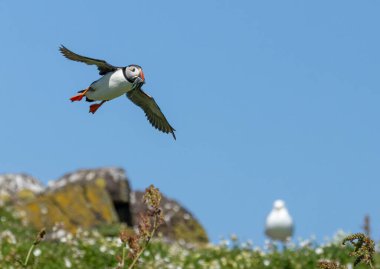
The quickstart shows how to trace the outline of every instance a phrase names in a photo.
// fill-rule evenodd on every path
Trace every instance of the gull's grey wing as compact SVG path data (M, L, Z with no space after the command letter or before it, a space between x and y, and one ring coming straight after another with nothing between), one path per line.
M142 108L147 118L152 125L152 126L161 131L165 133L171 133L175 140L176 138L174 131L175 130L169 123L153 98L147 94L140 88L137 88L127 93L127 97L135 104Z
M71 51L64 46L62 44L59 49L62 54L67 58L74 61L81 62L85 63L89 65L96 65L98 68L100 76L101 75L103 75L109 72L112 72L118 69L118 67L116 67L110 64L103 60L95 59L83 56L82 56Z

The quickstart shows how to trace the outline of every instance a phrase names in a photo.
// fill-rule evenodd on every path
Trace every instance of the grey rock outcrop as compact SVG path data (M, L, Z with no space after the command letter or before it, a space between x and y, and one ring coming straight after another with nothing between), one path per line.
M176 201L172 199L168 198L162 194L161 206L163 211L164 217L164 223L160 226L159 231L168 239L173 240L182 240L189 243L208 243L208 238L207 233L197 219L187 209L182 206ZM146 208L143 202L143 197L144 193L140 191L135 191L137 192L132 192L131 199L133 218L137 220L139 216Z
M105 181L106 185L105 188L111 198L113 204L120 221L132 226L134 223L130 208L130 194L131 190L129 182L124 169L111 167L106 168L90 169L83 169L70 173L66 174L57 180L48 183L48 190L56 190L64 187L68 185L77 184L81 185L101 179Z
M33 197L44 190L44 187L42 183L33 177L29 175L19 173L21 174L4 174L0 175L0 202L3 203L7 201L17 199L21 196L28 197L28 198Z
M5 201L13 203L15 209L23 212L29 223L37 228L46 227L51 227L57 223L63 224L69 231L74 232L79 227L89 228L97 226L112 225L123 222L132 228L138 224L138 215L146 209L142 201L143 192L131 192L129 181L124 170L120 168L107 167L109 168L83 169L66 174L57 180L49 182L47 187L34 178L25 174L8 174L0 175L0 204ZM208 242L207 234L202 226L191 213L176 201L168 198L162 194L161 206L164 214L165 222L158 231L165 238L172 241L179 240L189 243L203 243Z

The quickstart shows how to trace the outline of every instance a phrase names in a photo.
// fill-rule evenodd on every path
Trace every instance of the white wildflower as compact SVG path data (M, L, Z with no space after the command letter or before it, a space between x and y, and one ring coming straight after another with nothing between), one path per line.
M230 237L231 241L235 242L238 241L238 236L235 234L231 234Z
M16 244L17 242L15 235L9 230L4 230L4 231L0 233L0 237L1 241L3 240L9 244Z
M311 241L309 239L305 239L305 240L300 239L299 242L300 240L299 245L302 249L303 248L309 247L311 245Z
M71 268L72 266L72 264L70 260L66 257L64 259L65 267L67 268Z
M36 257L40 256L42 252L39 248L37 248L33 251L33 255Z
M99 250L102 252L105 252L107 249L105 245L102 245Z
M346 233L344 230L340 229L335 233L335 234L332 239L332 241L333 243L338 244L340 245L342 241L349 233Z
M318 255L319 255L323 254L324 250L323 252L323 248L319 247L315 249L315 253Z
M226 239L222 239L221 241L220 239L219 245L222 247L228 247L230 245L230 241Z
M154 257L155 260L157 261L161 260L161 256L158 252Z

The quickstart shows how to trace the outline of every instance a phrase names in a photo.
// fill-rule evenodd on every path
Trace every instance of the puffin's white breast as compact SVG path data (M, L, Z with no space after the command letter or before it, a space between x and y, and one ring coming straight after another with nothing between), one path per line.
M92 100L110 100L120 96L124 94L132 89L132 84L124 77L122 69L119 69L114 72L110 72L108 73L98 80L94 82L90 86L92 90L88 91L86 94L87 97Z

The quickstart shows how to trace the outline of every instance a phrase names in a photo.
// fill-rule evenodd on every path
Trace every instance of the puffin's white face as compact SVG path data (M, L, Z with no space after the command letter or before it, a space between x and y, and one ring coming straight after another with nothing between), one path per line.
M141 67L139 66L133 65L129 65L131 66L126 67L126 74L129 79L133 81L137 78L140 77L144 83L145 81L145 79L144 74Z

